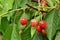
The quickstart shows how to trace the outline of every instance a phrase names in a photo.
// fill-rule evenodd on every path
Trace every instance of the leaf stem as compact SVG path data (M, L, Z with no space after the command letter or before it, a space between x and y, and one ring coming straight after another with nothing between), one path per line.
M41 19L39 20L43 20L43 13L42 11L40 17L41 15Z
M38 0L38 7L37 8L39 12L40 9L40 0Z
M40 0L38 0L38 4L40 7Z
M55 6L51 7L44 7L40 6L40 8L57 8Z

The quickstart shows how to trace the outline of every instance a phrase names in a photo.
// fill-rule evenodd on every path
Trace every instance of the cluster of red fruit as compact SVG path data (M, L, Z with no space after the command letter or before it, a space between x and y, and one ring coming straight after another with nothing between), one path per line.
M46 33L44 29L46 26L46 21L42 20L39 22L37 20L33 19L30 21L30 25L33 27L37 26L36 29L37 31L42 33L44 37L46 34ZM25 18L20 18L20 20L19 20L22 25L25 25L27 23L27 19Z
M33 19L30 21L30 25L33 27L37 26L36 27L36 29L39 33L40 31L44 37L46 34L45 30L44 29L46 26L46 21L42 20L39 22L37 20Z

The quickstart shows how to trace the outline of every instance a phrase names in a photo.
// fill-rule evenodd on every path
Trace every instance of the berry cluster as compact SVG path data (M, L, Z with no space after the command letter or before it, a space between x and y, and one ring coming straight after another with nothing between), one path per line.
M37 31L42 33L44 37L46 34L46 33L44 29L46 26L46 21L45 20L41 20L39 23L36 19L32 19L30 22L30 25L33 27L37 26L36 27L36 29ZM25 25L27 23L27 19L25 18L20 18L20 20L19 20L22 25Z
M45 30L44 29L46 26L46 21L45 20L41 20L36 28L37 31L42 33L43 36L47 35L46 34Z
M30 25L33 27L36 26L36 30L39 32L41 32L44 37L46 34L45 30L44 29L46 26L46 21L42 20L38 23L37 20L33 19L30 21Z
M44 20L39 21L39 22L35 19L31 19L30 24L33 28L34 27L36 26L36 30L39 32L41 32L44 37L46 34L46 33L44 29L46 26L46 21ZM21 18L20 18L19 22L23 25L25 25L27 22L28 21L27 18L23 17ZM47 4L46 0L41 0L41 3L45 5ZM20 33L22 33L22 30L20 30ZM29 5L28 4L28 6L29 6Z

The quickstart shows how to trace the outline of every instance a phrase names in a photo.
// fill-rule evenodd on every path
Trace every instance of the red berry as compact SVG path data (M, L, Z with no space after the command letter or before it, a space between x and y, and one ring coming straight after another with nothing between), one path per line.
M36 27L36 30L39 32L41 32L41 29L39 25Z
M46 21L42 20L39 22L39 24L41 28L45 28L46 26Z
M44 29L42 29L42 35L45 36L46 36L46 33Z
M37 25L38 24L37 20L33 19L30 21L30 25L33 27Z
M42 4L47 4L46 0L42 0L42 2L41 0Z
M27 23L27 19L25 18L21 18L20 21L21 24L24 25Z

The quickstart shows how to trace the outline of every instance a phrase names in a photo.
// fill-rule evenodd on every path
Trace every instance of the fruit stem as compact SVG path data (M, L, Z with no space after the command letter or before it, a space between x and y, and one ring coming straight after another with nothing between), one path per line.
M40 0L38 0L38 4L40 7Z
M40 6L40 8L57 8L55 6L51 7L48 7Z
M25 10L24 8L23 10L23 15L20 17L26 17Z
M38 11L40 11L40 0L38 0Z
M41 19L42 21L43 14L41 14Z
M23 10L24 12L25 15L25 9Z

